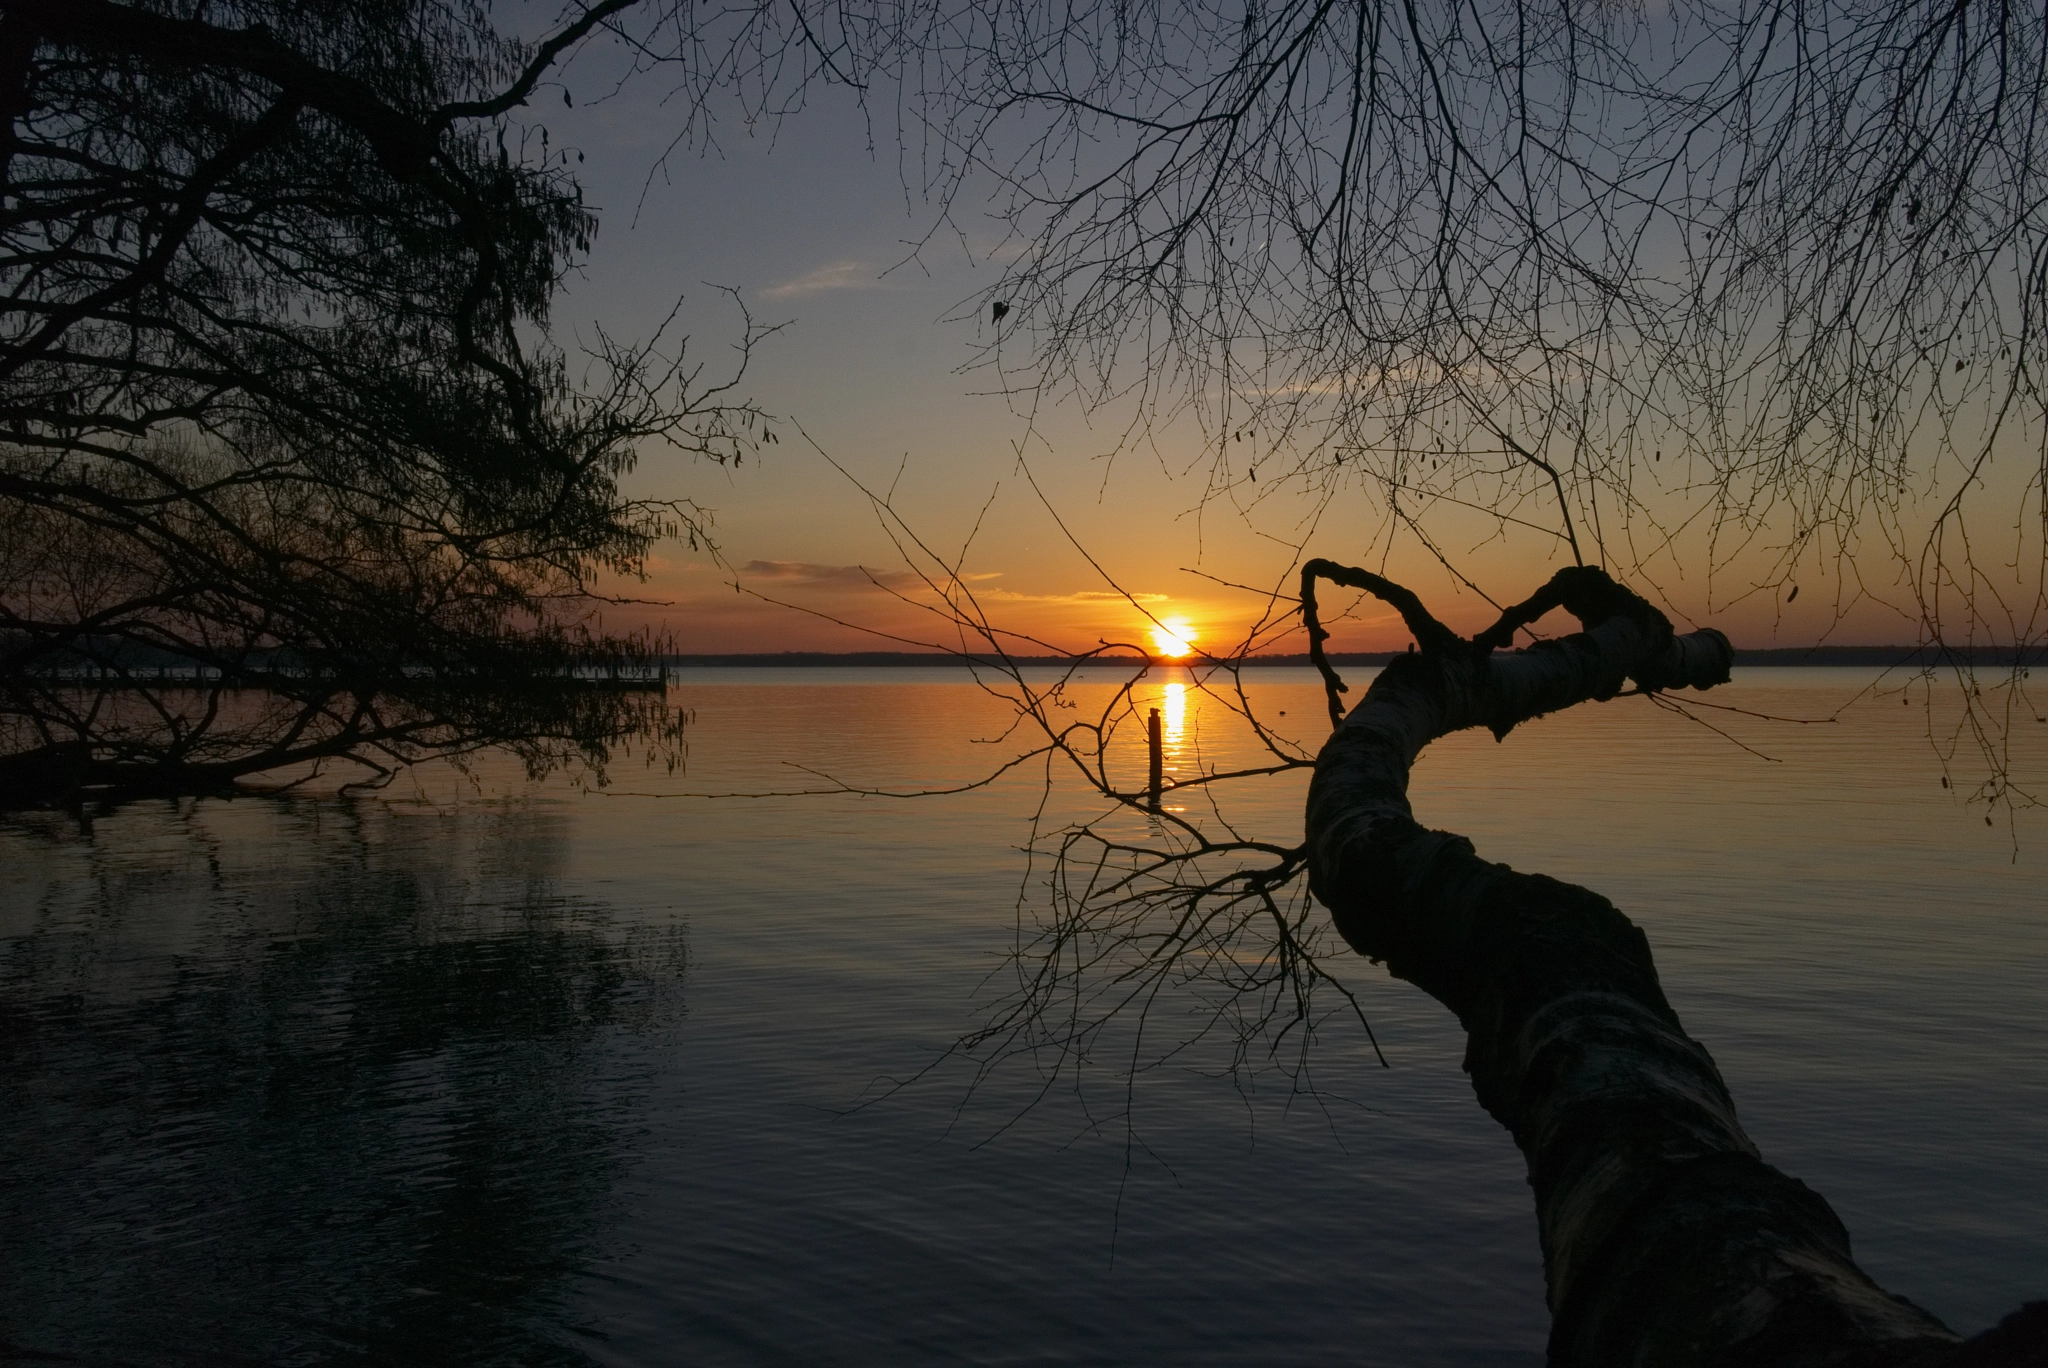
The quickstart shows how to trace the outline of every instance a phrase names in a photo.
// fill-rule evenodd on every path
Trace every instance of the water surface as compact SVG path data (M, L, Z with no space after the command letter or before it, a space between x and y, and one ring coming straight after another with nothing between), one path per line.
M1128 1090L1110 1058L1020 1113L1039 1077L1013 1068L968 1093L969 1069L944 1063L900 1089L987 1009L987 978L1041 902L1018 850L1041 790L1027 773L954 798L690 798L687 794L824 787L823 773L868 788L946 787L991 768L1003 709L955 672L697 671L674 691L696 714L686 772L617 765L609 791L522 782L487 763L466 780L435 774L373 797L134 805L89 824L30 818L0 830L0 1266L0 1341L89 1363L956 1363L1537 1365L1546 1329L1538 1251L1519 1155L1469 1095L1449 1014L1361 961L1342 962L1392 1067L1334 1021L1314 1049L1315 1097L1275 1073L1233 1083L1197 1051ZM1422 821L1470 834L1487 856L1597 887L1648 929L1674 1006L1718 1060L1765 1155L1831 1199L1878 1279L1971 1331L2048 1288L2048 829L1991 827L1943 786L1925 711L1891 695L1813 727L1713 714L1770 761L1637 700L1575 710L1509 737L1452 737L1424 756L1411 794ZM1224 710L1172 675L1145 683L1135 703L1166 708L1174 772L1230 766L1249 751ZM1859 671L1754 670L1715 698L1766 714L1826 717L1867 681ZM1305 671L1252 676L1260 708L1313 747L1322 702ZM1299 775L1231 801L1244 829L1298 840ZM2042 773L2044 727L2019 733L2020 760ZM1117 763L1143 766L1128 734Z

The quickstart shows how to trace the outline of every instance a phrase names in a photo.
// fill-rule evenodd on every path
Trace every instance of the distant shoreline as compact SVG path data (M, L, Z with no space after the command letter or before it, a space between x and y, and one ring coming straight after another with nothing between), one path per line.
M1894 646L1819 646L1735 650L1736 666L1841 666L2002 665L2048 663L2048 656L2036 649L2025 656L2013 647L1948 648ZM1003 662L992 656L921 652L793 652L676 655L663 658L668 668L820 668L997 666ZM1090 664L1126 668L1138 664L1133 656L1113 656L1086 658L1039 655L1009 657L1009 664L1038 667L1067 667ZM1399 652L1340 652L1328 655L1331 665L1342 667L1385 665ZM1248 667L1306 667L1312 663L1306 654L1251 656L1241 662ZM1155 660L1155 664L1209 665L1217 663L1199 659L1187 662Z

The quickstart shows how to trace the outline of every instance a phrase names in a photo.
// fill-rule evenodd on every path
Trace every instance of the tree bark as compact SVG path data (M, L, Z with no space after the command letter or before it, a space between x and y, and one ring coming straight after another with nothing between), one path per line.
M1422 649L1391 662L1322 748L1307 801L1311 886L1350 945L1449 1006L1469 1033L1465 1065L1481 1104L1510 1131L1527 1160L1545 1258L1553 1368L1684 1368L1747 1365L1879 1368L2048 1363L2048 1304L2035 1303L1967 1346L1930 1314L1877 1286L1852 1260L1847 1230L1820 1195L1762 1161L1708 1052L1686 1034L1661 989L1645 934L1597 893L1480 859L1467 839L1414 822L1405 793L1413 760L1433 738L1482 724L1501 736L1522 720L1624 689L1705 688L1727 681L1732 649L1714 630L1677 637L1661 614L1595 569L1569 569L1470 643L1433 621L1412 594L1366 573L1314 561L1304 571L1304 607L1319 664L1323 634L1313 615L1315 576L1370 589L1402 610ZM1514 653L1496 653L1517 628L1558 605L1574 613L1586 630Z

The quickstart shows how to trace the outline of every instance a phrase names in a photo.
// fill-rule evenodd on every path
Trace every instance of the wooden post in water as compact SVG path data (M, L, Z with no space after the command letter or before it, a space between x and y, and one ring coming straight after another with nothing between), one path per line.
M1161 712L1155 707L1149 710L1148 721L1149 774L1148 797L1148 807L1155 812L1160 810L1163 781L1163 752Z

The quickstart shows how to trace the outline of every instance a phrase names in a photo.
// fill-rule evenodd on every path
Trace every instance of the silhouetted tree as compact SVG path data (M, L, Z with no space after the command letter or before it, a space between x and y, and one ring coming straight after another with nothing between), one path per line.
M1710 629L1678 637L1663 615L1595 569L1569 568L1470 642L1437 622L1411 592L1369 573L1314 560L1302 568L1302 603L1315 640L1315 582L1320 577L1370 591L1399 609L1420 649L1392 661L1342 720L1336 674L1323 664L1336 729L1316 759L1307 812L1306 876L1346 942L1454 1010L1467 1033L1466 1067L1482 1105L1511 1132L1526 1158L1537 1209L1552 1320L1549 1360L1553 1365L1768 1365L2019 1364L2048 1360L2048 1302L2034 1304L1966 1346L1925 1310L1883 1290L1852 1260L1848 1231L1821 1196L1766 1163L1739 1123L1731 1096L1707 1050L1686 1034L1662 991L1645 934L1598 893L1480 859L1468 839L1418 825L1406 800L1410 766L1432 739L1478 725L1503 738L1520 722L1588 700L1726 683L1733 654L1726 637ZM1584 630L1513 653L1499 653L1520 627L1562 606Z
M661 339L569 356L547 339L550 297L596 227L559 149L507 122L565 52L630 2L591 4L538 43L504 37L484 6L436 0L317 4L22 0L0 15L2 295L0 299L0 803L62 799L89 790L201 789L299 762L345 757L373 777L419 757L505 742L542 767L572 756L601 762L609 743L636 727L673 725L658 701L583 687L587 675L645 664L651 645L604 638L586 625L596 575L635 572L656 538L702 535L700 509L627 497L617 483L650 441L723 461L741 456L757 415Z

